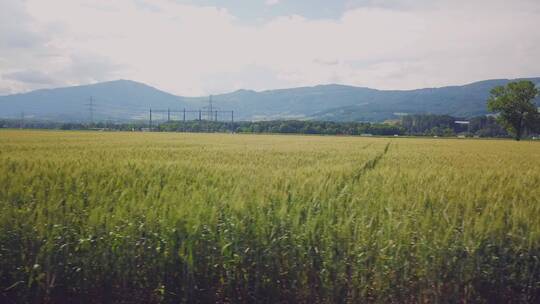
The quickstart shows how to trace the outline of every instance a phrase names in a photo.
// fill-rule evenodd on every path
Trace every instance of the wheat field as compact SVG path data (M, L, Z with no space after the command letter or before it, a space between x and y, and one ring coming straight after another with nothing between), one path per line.
M27 131L0 130L0 302L166 303L221 302L305 303L540 302L540 143L491 140L211 134Z

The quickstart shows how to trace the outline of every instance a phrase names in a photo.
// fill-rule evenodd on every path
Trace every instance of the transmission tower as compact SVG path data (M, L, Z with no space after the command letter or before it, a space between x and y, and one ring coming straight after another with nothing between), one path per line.
M207 120L212 120L213 114L213 106L212 95L209 96L208 107L207 106L208 110Z
M89 103L85 104L87 107L89 114L90 121L93 125L94 121L94 117L95 107L94 100L92 96L90 96L89 101Z
M209 98L208 102L208 106L202 108L205 110L206 118L209 121L217 121L217 113L219 109L219 108L214 106L213 103L212 95L210 95Z

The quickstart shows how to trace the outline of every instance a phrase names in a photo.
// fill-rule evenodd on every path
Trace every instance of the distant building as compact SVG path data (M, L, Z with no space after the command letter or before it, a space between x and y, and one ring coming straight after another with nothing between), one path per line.
M394 112L393 115L398 116L405 116L409 115L409 113L399 112Z

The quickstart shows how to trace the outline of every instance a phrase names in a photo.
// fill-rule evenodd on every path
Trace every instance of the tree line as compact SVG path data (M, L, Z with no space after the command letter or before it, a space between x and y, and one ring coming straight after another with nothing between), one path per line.
M168 132L197 132L270 133L293 134L344 135L407 136L455 136L460 135L486 137L510 137L511 135L498 123L496 118L488 116L475 117L469 120L468 126L454 123L461 118L444 115L424 114L406 115L399 121L383 123L352 122L311 121L289 120L255 121L226 122L198 120L190 121L171 121L153 125L151 131ZM19 128L42 129L73 130L131 131L150 131L147 121L137 121L125 123L111 122L86 123L78 122L61 122L30 120L22 121L14 119L4 119L0 121L0 126L6 128Z
M490 116L478 116L467 120L462 118L455 117L447 115L421 114L403 116L400 123L407 135L422 136L454 136L458 135L484 137L509 137L510 135L497 121L496 117ZM467 123L456 123L460 121Z

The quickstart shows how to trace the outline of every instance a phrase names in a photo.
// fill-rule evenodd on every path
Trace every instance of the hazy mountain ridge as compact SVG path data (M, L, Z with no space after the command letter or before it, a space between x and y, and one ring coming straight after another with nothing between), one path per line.
M82 120L89 119L88 105L92 96L96 119L131 119L141 116L147 115L149 107L163 107L184 105L179 97L156 89L144 84L128 80L118 80L108 82L63 88L38 90L27 93L4 96L0 96L0 116L6 117L19 117L23 111L28 116L39 118L74 120Z
M469 85L409 90L380 90L336 84L262 91L242 90L213 96L214 105L221 110L235 110L235 118L245 120L278 119L311 119L345 121L379 121L398 117L397 113L424 113L447 114L464 117L486 114L486 100L493 86L505 84L511 80L502 79L478 81ZM117 80L108 82L64 88L36 90L28 93L0 96L0 117L20 117L24 111L24 117L66 120L88 120L90 116L88 103L91 95L94 103L94 116L96 120L116 120L147 119L149 108L158 109L188 109L197 110L207 105L208 97L186 97L176 96L144 84L128 80ZM540 78L527 78L537 84L540 84ZM154 114L154 119L163 119L163 115ZM197 115L187 118L194 119Z

